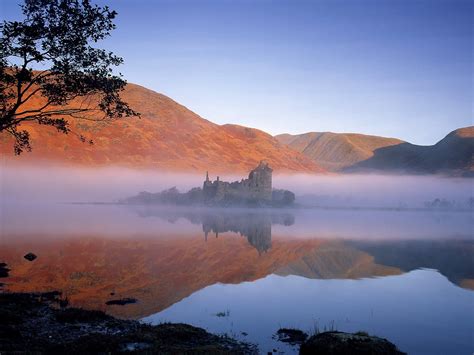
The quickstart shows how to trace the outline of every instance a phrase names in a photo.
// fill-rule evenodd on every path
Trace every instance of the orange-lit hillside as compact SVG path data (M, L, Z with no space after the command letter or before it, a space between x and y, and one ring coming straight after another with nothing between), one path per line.
M134 84L128 84L121 97L133 108L141 113L142 118L127 118L110 123L71 119L71 128L78 133L93 139L94 145L83 144L74 134L63 135L51 127L32 125L24 125L31 134L33 151L14 158L11 138L5 134L1 135L0 152L20 162L40 161L45 159L69 165L92 166L115 165L138 168L162 169L180 171L204 171L210 168L216 172L245 172L256 166L260 160L266 159L276 171L311 172L317 173L325 171L302 154L282 144L270 135L259 130L244 127L228 125L220 126L202 118L185 107L163 95ZM44 98L36 97L29 103L29 107L38 107Z

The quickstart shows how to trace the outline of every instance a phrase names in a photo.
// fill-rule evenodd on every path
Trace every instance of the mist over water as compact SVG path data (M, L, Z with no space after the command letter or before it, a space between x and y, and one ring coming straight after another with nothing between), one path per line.
M201 187L205 174L176 173L108 167L104 168L72 168L48 166L35 166L30 167L10 165L3 165L0 174L1 203L13 203L26 202L30 203L71 202L113 202L126 197L134 195L141 191L158 192L174 186L183 192L193 187ZM286 189L295 192L297 198L296 202L303 205L350 207L407 207L418 208L423 207L425 202L438 198L447 200L465 208L468 201L473 195L473 180L465 178L452 178L436 176L364 175L282 175L275 172L272 187ZM221 180L234 181L245 176L220 176ZM211 174L211 180L216 178Z
M32 204L3 204L2 213L2 241L30 238L71 238L97 235L117 239L122 239L137 236L154 239L161 238L204 236L200 208L193 208L108 205ZM415 238L422 239L470 238L474 222L472 213L466 212L434 211L419 211L327 210L279 209L275 211L266 210L230 209L223 210L211 209L205 214L222 216L234 220L246 215L263 218L276 213L284 216L291 216L294 222L290 225L272 224L272 236L290 239L307 238L340 239L389 239L406 240Z
M454 178L430 175L378 175L374 174L360 175L330 175L310 176L306 175L278 176L274 179L274 184L294 191L300 198L307 194L313 195L315 201L310 201L322 205L377 207L423 207L425 202L437 198L464 203L473 195L473 179L461 178ZM305 201L300 203L308 202L307 198Z
M184 190L196 186L201 186L203 178L192 174L174 174L149 170L136 170L110 167L102 168L77 168L46 166L27 167L23 166L3 166L1 174L2 201L15 202L49 202L113 202L124 197L132 195L144 190L156 192L174 186Z
M290 228L279 225L273 226L273 233L291 238L305 237L370 238L422 238L471 235L474 222L472 210L468 208L468 201L473 195L473 179L432 176L347 175L288 175L274 174L273 188L284 188L296 193L296 208L288 208L296 222ZM77 168L42 165L29 166L10 164L4 164L0 172L1 203L0 214L3 235L58 234L80 235L97 233L117 237L131 234L153 235L158 229L164 235L169 232L199 231L195 224L179 215L184 209L170 206L138 207L86 205L69 205L70 202L114 202L142 191L157 192L175 186L182 191L202 185L204 175L184 173L171 173L148 170L137 170L114 167L100 168ZM453 210L422 210L425 203L437 198L452 201ZM356 213L353 207L387 207L392 208L405 207L401 211L361 210ZM238 180L239 176L220 176L224 180ZM259 209L249 209L254 213L266 213ZM317 210L303 208L306 206L317 206ZM170 216L169 211L178 211L176 216ZM174 217L173 224L168 222ZM211 180L216 177L210 174Z
M468 234L473 223L473 213L453 213L437 210L392 212L372 210L354 212L353 207L423 208L425 202L438 198L453 201L453 206L466 208L468 199L473 196L473 179L426 176L332 175L280 175L276 174L273 183L274 188L284 188L296 193L296 208L289 209L296 218L296 223L290 229L274 225L274 232L291 237L312 236L363 238L375 238L391 236L396 238L423 237ZM157 230L164 231L191 230L195 228L189 220L177 218L172 227L162 218L141 218L138 212L124 206L63 205L72 202L115 202L143 191L156 192L175 186L183 192L193 187L202 186L203 176L196 174L174 173L118 168L76 168L45 166L7 166L2 167L0 178L2 230L4 234L39 233L55 234L65 232L76 235L98 233L116 236L132 233L150 234ZM184 209L170 206L155 207L158 212ZM221 179L232 181L237 180L237 176L222 176ZM324 209L316 212L304 206L316 206ZM348 210L325 210L326 207L348 208ZM255 213L263 213L258 209L250 209Z

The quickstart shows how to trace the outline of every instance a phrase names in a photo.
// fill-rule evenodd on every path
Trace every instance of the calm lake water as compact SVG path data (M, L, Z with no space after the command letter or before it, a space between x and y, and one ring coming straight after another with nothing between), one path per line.
M474 347L474 259L473 214L469 212L295 209L273 210L238 209L232 210L157 208L142 206L45 204L39 205L2 205L2 224L0 244L0 261L7 262L12 271L10 277L4 280L6 289L14 291L62 291L74 305L91 309L100 309L119 317L138 319L155 324L166 321L190 323L216 333L223 333L257 344L262 352L276 350L294 354L298 349L274 340L274 334L281 327L296 327L309 332L333 328L343 331L365 331L391 340L402 350L412 354L472 354ZM138 303L122 306L106 306L105 301L126 297L136 298ZM30 251L39 257L30 263L22 258Z

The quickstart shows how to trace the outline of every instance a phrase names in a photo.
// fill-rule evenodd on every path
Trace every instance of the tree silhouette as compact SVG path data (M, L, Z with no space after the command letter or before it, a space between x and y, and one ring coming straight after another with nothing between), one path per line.
M22 122L32 122L42 125L55 127L59 132L77 134L83 142L86 138L71 130L68 119L73 118L89 120L112 120L124 117L139 116L119 95L127 83L120 74L115 74L113 68L121 64L123 59L103 49L91 46L107 37L115 27L114 20L116 13L108 8L90 4L90 0L26 0L21 6L24 17L24 21L4 21L0 26L0 132L7 132L14 137L14 150L17 155L21 154L24 150L31 151L29 132L20 128Z

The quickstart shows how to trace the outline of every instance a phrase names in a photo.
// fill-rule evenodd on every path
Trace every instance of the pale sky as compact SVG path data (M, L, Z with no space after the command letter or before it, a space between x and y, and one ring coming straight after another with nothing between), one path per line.
M107 5L118 12L117 28L104 45L124 58L125 64L119 69L128 81L142 85L168 96L205 118L218 124L233 123L258 128L273 134L315 131L356 132L401 138L416 144L433 144L455 128L472 125L473 111L473 2L466 0L256 0L170 0L166 1L136 0L99 0L93 2ZM21 17L17 0L0 0L0 19L15 19Z

